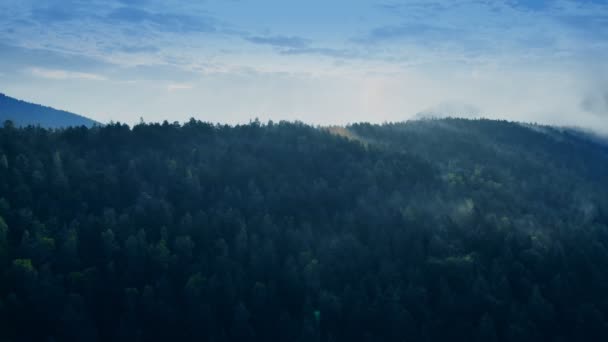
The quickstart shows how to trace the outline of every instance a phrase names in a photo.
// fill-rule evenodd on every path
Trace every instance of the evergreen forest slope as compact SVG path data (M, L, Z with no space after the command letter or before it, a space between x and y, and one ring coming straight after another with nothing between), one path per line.
M315 128L301 123L253 123L237 126L215 125L193 120L183 125L165 123L128 126L116 123L101 127L77 127L55 130L6 124L0 130L0 341L518 341L608 341L608 147L582 135L549 127L488 120L439 119L380 125L356 124L338 129Z

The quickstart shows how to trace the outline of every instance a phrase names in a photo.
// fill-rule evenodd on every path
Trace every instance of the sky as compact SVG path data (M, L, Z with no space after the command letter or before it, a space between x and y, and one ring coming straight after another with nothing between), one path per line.
M365 121L374 122L399 121L431 115L482 117L590 128L608 134L608 33L608 0L291 0L164 0L0 0L0 92L25 100L79 113L101 122L184 121L192 117L209 122L238 123L257 118L261 120L298 120L313 124L328 125Z

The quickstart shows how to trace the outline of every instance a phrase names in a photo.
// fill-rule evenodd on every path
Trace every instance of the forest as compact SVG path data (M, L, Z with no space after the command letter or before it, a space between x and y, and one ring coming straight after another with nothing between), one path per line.
M341 127L316 127L297 122L276 122L223 125L191 120L185 123L108 124L104 126L49 129L34 126L20 127L7 120L0 129L0 342L31 341L450 341L608 341L608 146L573 131L538 125L480 119L474 120L447 118L380 124L359 123Z

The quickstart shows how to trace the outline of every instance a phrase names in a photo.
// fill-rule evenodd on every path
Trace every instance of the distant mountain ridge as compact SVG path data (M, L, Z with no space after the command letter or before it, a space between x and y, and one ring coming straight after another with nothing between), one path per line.
M9 120L18 126L26 126L30 125L39 126L47 128L59 128L73 126L85 126L90 127L100 123L80 115L62 110L58 110L53 108L16 99L0 93L0 123Z

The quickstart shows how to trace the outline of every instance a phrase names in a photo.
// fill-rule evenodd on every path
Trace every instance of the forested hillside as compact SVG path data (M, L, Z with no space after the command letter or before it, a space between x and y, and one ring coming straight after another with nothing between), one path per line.
M0 122L4 122L8 120L12 121L17 126L25 126L30 125L48 128L57 128L73 126L86 126L90 127L98 123L86 117L65 111L23 101L10 97L0 93Z
M314 128L300 123L253 123L236 126L213 125L193 120L185 124L141 124L131 128L122 124L49 130L34 127L18 128L8 122L0 131L0 341L541 341L608 341L608 148L576 134L547 127L486 120L441 119L382 125L358 124L339 129Z

